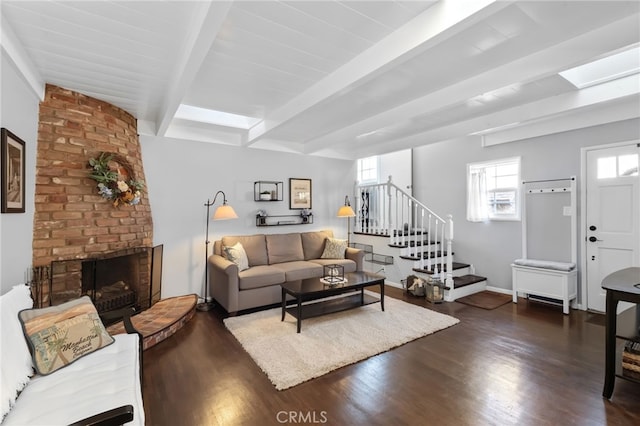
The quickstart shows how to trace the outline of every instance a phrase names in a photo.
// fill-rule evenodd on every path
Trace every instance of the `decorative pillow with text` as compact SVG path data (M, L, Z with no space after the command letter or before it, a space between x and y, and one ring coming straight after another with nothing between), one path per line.
M84 296L57 306L39 309L28 309L20 311L18 315L22 325L24 334L31 352L34 366L37 372L42 375L47 375L74 362L82 357L114 342L113 338L107 333L95 307L88 296Z

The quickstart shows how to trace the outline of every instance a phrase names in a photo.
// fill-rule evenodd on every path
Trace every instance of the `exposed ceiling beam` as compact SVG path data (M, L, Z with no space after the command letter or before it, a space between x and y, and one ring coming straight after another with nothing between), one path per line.
M156 134L161 136L165 134L187 90L192 83L202 63L206 57L224 22L233 2L229 1L217 2L201 2L197 5L199 9L194 15L194 22L191 26L180 58L177 58L173 74L173 79L168 88L157 117Z
M249 130L247 145L252 144L289 120L315 105L322 102L353 85L379 75L396 61L409 59L431 45L461 32L478 21L485 18L510 5L512 1L478 0L461 2L453 0L442 0L378 43L365 51L324 79L314 85L278 109L269 113L265 119Z
M236 146L240 146L242 135L213 129L209 127L202 127L183 125L173 123L167 130L164 136L180 140L186 140L220 144Z
M504 130L482 135L482 143L484 147L558 133L632 119L640 117L638 106L640 102L640 97L636 95L615 100L605 103L599 103L559 113L554 116L547 117L529 122Z
M640 97L640 88L637 75L576 91L536 101L519 106L443 126L402 138L370 143L360 148L378 151L392 146L395 151L443 141L481 135L482 131L488 127L496 128L512 125L509 129L497 132L493 135L482 135L485 146L565 131L626 119L639 117L638 104ZM538 125L546 121L552 125ZM537 124L533 133L531 124ZM581 117L580 113L591 112ZM580 118L580 122L574 118Z
M550 48L523 57L426 95L389 110L305 143L305 152L309 154L324 150L329 145L347 140L355 141L358 135L374 132L407 120L409 118L427 114L433 114L464 102L473 97L518 83L526 83L545 76L555 74L559 71L602 55L626 45L638 43L637 16L631 16L573 38Z

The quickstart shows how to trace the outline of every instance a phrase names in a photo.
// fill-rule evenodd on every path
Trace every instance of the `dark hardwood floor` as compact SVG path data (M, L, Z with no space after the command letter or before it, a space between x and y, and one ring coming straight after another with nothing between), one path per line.
M200 312L178 333L144 353L143 395L147 425L269 425L292 424L365 425L640 425L640 385L617 378L613 398L609 402L601 397L604 375L604 328L601 316L574 310L567 316L562 314L561 308L524 300L489 311L453 302L436 305L404 295L400 289L386 287L386 294L457 317L460 324L283 391L278 391L224 326L222 311Z

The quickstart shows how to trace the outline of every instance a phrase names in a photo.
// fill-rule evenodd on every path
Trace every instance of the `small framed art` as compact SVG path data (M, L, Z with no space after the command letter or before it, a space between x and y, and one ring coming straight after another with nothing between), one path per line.
M312 209L312 183L311 179L290 178L289 183L290 209Z
M1 204L0 211L3 213L25 213L25 142L5 128L1 128L1 139L0 172L2 177L1 182Z

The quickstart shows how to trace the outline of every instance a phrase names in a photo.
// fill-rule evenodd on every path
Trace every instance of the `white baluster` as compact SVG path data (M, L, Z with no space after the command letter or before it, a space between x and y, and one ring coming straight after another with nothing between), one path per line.
M421 268L422 265L422 247L418 243L420 236L418 232L419 228L420 228L419 223L420 223L419 219L419 215L420 207L417 202L414 203L413 216L414 236L413 240L414 240L413 244L416 249L417 256L420 261L418 263Z
M391 187L388 183L387 187L388 205L388 213L387 232L391 239L392 244L393 242L392 230L393 226L392 205L392 198Z
M424 221L425 212L424 208L421 208L421 230L424 231ZM422 269L424 269L425 265L425 255L421 256L420 267ZM422 244L424 240L424 232L421 235L421 240L420 238L421 243L420 245L423 251L424 251L424 247Z
M405 212L406 206L405 195L401 193L401 203L400 220L398 224L399 232L401 232L401 239L400 244L403 245L405 244L404 228L405 218Z
M427 258L427 269L431 269L432 265L431 252L431 248L429 243L429 248ZM432 216L433 215L429 214L428 219L428 240L431 241L431 230Z
M440 221L437 218L434 225L434 227L436 230L435 240L436 242L436 247L433 254L436 260L436 268L438 265L438 245L440 241L438 238L438 234ZM440 278L440 273L438 273L437 277Z
M399 200L398 189L396 189L395 194L396 195L395 200L395 208L396 212L395 215L395 220L394 233L395 239L394 244L398 245L400 241L398 233L398 229L400 221L400 204Z
M447 239L447 268L445 284L448 287L452 289L454 284L453 279L452 270L453 272L452 247L452 242L454 233L453 230L453 221L452 216L450 213L448 216L449 227L449 231Z
M444 246L443 242L441 242L440 247L441 254L440 252L441 274L440 279L443 283L444 281L444 270L445 272L444 265L444 255L443 250L444 252ZM441 241L443 241L444 239L445 228L445 224L446 223L442 222Z
M384 199L383 195L384 191L383 185L379 185L377 188L377 202L378 206L377 215L377 233L382 235L383 231L383 217L384 209L383 202L384 204Z

